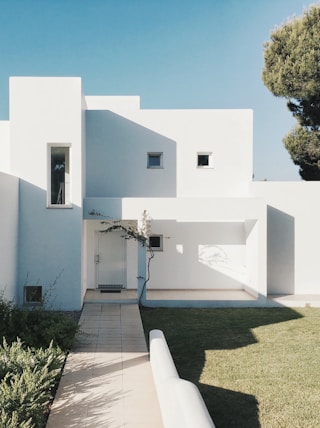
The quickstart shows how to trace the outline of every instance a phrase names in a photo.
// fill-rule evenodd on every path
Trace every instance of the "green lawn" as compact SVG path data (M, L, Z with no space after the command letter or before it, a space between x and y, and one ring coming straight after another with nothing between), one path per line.
M153 328L161 329L165 335L180 376L193 382L198 386L217 428L289 428L315 428L320 426L320 309L316 308L296 309L280 308L273 309L143 309L141 313L146 334Z

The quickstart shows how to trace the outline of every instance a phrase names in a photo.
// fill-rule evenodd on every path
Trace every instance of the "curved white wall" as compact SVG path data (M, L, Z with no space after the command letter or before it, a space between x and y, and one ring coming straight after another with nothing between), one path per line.
M215 426L209 414L198 388L190 382L180 378L177 371L165 338L162 330L153 330L149 332L150 342L150 361L163 421L164 428L214 428Z

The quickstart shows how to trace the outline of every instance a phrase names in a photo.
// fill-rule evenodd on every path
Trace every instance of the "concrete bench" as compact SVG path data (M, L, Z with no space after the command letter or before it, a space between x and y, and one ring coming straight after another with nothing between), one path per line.
M201 395L198 389L194 384L179 377L164 335L161 330L153 330L149 332L150 346L150 360L153 376L163 420L164 428L216 428L211 418Z

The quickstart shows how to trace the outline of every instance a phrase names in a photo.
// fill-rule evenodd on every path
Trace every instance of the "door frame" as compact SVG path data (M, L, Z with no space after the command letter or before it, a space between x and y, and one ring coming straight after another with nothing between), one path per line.
M121 245L121 254L119 254L119 260L122 267L121 273L122 279L122 284L124 289L128 288L127 287L127 248L125 238L121 237L122 231L103 232L103 230L95 230L95 253L94 257L95 269L95 288L99 288L99 267L101 262L100 255L102 242L101 241L101 237L104 235L108 236L109 234L118 235L119 242L123 241Z

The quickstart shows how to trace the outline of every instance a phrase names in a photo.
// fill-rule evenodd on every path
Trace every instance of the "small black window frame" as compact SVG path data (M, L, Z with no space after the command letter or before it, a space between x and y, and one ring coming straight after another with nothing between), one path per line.
M197 155L197 168L202 169L208 169L213 168L212 163L212 152L198 152Z
M151 249L153 251L163 251L163 235L159 234L154 234L149 236L149 249ZM157 245L155 245L157 240L159 240L158 241ZM155 242L152 242L153 241Z
M162 169L163 167L163 152L148 152L147 157L147 168L150 169ZM158 160L160 161L156 163L153 161Z
M43 300L42 286L40 285L28 285L24 287L24 303L27 304L41 304Z

